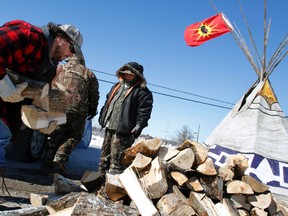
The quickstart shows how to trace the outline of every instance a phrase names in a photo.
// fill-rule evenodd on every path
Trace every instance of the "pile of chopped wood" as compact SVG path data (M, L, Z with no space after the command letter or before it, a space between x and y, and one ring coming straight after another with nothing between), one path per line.
M288 209L286 204L274 198L268 187L252 177L243 174L248 167L248 159L241 154L231 156L227 161L225 167L216 167L208 154L209 149L200 143L187 140L177 148L166 147L161 139L150 139L141 141L125 151L124 163L130 166L121 174L114 174L108 173L104 176L100 173L88 170L81 179L82 187L65 178L58 174L54 174L55 193L60 194L65 194L53 200L48 200L39 195L31 196L31 202L36 206L45 206L51 215L159 215L180 215L218 216L241 215L288 215Z
M242 155L233 155L228 159L225 167L215 167L212 160L208 155L209 149L200 143L187 140L181 145L175 149L164 146L161 139L143 140L130 148L126 150L123 163L130 166L122 174L118 175L106 174L104 190L111 200L117 201L127 197L127 194L141 215L226 215L288 215L286 207L279 203L274 198L268 187L252 177L244 174L248 166L248 159ZM88 174L82 178L82 183L93 191L93 181L96 188L98 178L88 178L94 175Z

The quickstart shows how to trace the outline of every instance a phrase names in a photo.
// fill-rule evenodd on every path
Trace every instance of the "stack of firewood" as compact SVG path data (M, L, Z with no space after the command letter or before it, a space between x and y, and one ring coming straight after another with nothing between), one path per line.
M36 195L31 196L31 203L35 206L44 207L41 212L48 211L52 215L135 215L152 216L156 215L171 216L197 215L202 216L259 215L288 216L288 204L281 200L277 200L270 191L268 187L252 177L244 174L249 165L246 157L240 154L234 155L227 159L224 167L216 167L208 155L209 149L200 143L187 140L177 148L167 147L160 138L141 141L125 151L123 162L129 167L121 174L102 173L93 171L86 171L81 180L80 185L58 174L54 174L54 180L55 192L59 198Z
M275 200L268 187L252 177L243 174L248 167L248 161L246 157L240 154L231 156L227 161L225 167L215 167L212 160L208 155L209 149L203 145L197 142L187 140L177 148L165 147L161 139L152 139L150 140L144 140L126 150L123 163L130 166L121 174L115 175L107 173L105 179L104 190L108 196L113 201L120 201L128 196L141 215L212 215L226 216L233 215L288 215L286 208ZM87 173L82 178L81 182L89 187L92 192L96 187L97 184L93 185L99 177L91 178L92 173Z

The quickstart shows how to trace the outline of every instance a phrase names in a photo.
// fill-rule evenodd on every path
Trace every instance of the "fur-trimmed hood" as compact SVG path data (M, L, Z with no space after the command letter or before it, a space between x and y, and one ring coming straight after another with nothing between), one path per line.
M136 81L141 83L141 88L146 88L147 84L147 82L143 74L144 69L142 65L141 65L136 62L130 62L126 64L125 64L116 71L116 75L118 78L122 78L122 75L120 74L127 73L128 73L136 75L138 77L138 81Z

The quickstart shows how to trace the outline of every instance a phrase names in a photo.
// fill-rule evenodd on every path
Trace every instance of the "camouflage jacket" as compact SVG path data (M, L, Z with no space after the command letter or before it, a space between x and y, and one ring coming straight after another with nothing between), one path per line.
M94 110L96 114L99 98L99 84L97 79L93 72L89 69L83 65L74 57L71 57L67 64L58 66L56 75L51 84L51 89L59 90L65 94L67 102L67 113L76 113L82 116L86 117L89 111Z

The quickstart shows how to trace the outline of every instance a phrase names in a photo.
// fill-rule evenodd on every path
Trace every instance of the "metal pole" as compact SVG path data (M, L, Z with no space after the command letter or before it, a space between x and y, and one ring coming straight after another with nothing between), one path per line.
M199 139L200 128L200 125L198 125L197 138L197 143Z

